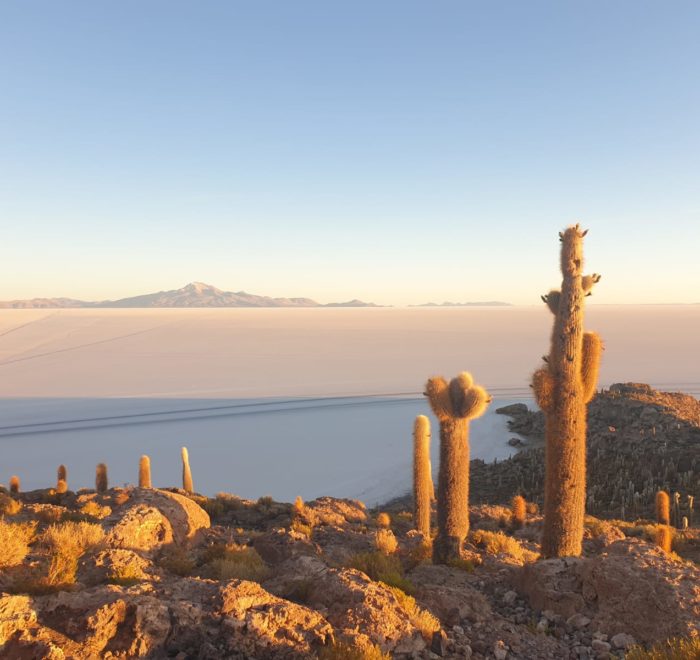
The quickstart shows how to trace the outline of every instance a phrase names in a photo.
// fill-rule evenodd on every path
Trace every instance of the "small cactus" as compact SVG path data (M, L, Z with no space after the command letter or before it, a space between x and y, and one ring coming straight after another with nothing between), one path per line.
M13 494L18 494L20 491L20 478L16 475L12 475L9 482L10 488L10 492Z
M60 464L57 470L57 484L59 481L63 481L67 482L67 470L65 466L66 465Z
M546 421L546 458L544 520L542 542L543 557L579 556L582 548L586 493L586 406L595 394L602 344L598 334L583 331L584 298L601 278L598 274L583 276L583 237L587 234L576 225L560 233L561 249L560 261L563 278L560 291L551 291L542 298L554 316L550 350L544 365L533 374L532 385L537 403L544 412Z
M68 489L67 482L63 479L59 479L57 482L56 491L58 494L62 494L66 493Z
M188 451L186 447L181 447L182 469L183 490L189 494L193 494L194 490L190 466L189 463Z
M513 529L521 529L524 525L526 520L527 510L527 504L525 498L519 495L513 497L511 504L511 525Z
M416 530L421 533L426 539L430 538L430 528L431 502L434 497L434 491L431 472L430 453L430 423L428 417L420 415L415 418L414 430L413 475L414 501L414 525Z
M150 458L146 455L142 455L140 459L139 466L139 488L152 488L151 475L151 471Z
M657 523L660 525L670 525L670 497L665 491L661 490L657 492L655 500L656 506L656 513Z
M105 493L108 489L108 478L107 465L104 463L99 463L96 467L96 474L95 481L96 491L99 493Z
M656 530L655 539L656 545L666 553L670 553L672 548L672 531L670 525L659 525Z
M434 377L428 380L425 393L440 425L440 461L438 481L438 500L437 504L438 534L433 547L433 562L445 564L461 558L462 547L469 530L468 502L469 494L469 420L482 416L492 399L483 388L473 383L472 375L463 371L448 384L443 377Z

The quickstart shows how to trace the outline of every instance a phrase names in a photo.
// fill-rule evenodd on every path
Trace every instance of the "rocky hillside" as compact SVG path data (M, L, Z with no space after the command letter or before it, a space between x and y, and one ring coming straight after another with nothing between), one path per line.
M655 493L660 489L680 495L677 522L679 526L684 516L697 525L700 521L688 498L700 494L700 401L689 395L656 391L646 384L615 384L608 390L598 393L588 407L587 511L592 514L628 520L653 516ZM530 439L533 445L510 459L494 464L472 461L471 501L505 503L517 493L541 504L544 480L544 414L527 409L522 403L498 411L511 416L510 429Z
M513 531L507 508L483 505L471 507L472 529L463 560L453 566L432 566L424 540L412 529L411 513L397 507L388 515L367 511L360 502L327 498L291 505L264 498L254 502L223 494L213 500L173 490L134 488L60 493L52 490L0 495L4 516L0 522L0 654L4 658L165 658L190 659L359 658L590 659L619 658L635 643L650 644L672 637L687 637L700 632L700 569L675 554L665 554L648 541L649 530L589 520L583 558L537 561L541 518L531 512L524 527ZM696 529L676 534L677 551L700 542Z

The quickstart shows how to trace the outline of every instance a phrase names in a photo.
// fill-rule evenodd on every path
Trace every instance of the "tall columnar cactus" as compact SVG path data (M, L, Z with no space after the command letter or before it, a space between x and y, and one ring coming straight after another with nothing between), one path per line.
M194 492L193 482L189 462L188 451L186 447L181 447L181 454L183 467L182 472L183 490L190 494Z
M434 377L427 381L425 393L440 424L440 462L438 480L437 514L438 518L438 535L433 548L433 560L437 563L447 563L460 557L463 543L469 531L468 498L469 494L469 421L483 415L491 399L482 387L474 384L470 373L462 372L448 384L443 377Z
M550 352L544 359L545 365L534 373L532 384L537 402L546 416L546 464L544 518L542 553L544 557L577 556L581 554L585 508L586 478L586 406L595 393L602 346L601 338L596 333L583 331L584 299L600 279L598 274L583 276L583 237L587 234L576 225L560 233L562 282L561 291L552 291L542 298L554 315Z
M66 465L60 464L57 470L57 483L61 481L63 481L67 483L67 470L65 466Z
M142 455L140 459L139 466L139 487L144 488L152 488L151 475L151 471L150 458L146 455Z
M12 475L9 482L10 488L10 492L13 494L18 494L20 491L20 478L16 475Z
M426 539L430 539L430 526L431 504L433 496L433 487L431 471L430 450L430 423L428 417L420 415L415 418L414 429L413 482L414 490L414 525L416 530L423 534Z
M670 499L668 493L662 490L657 492L655 500L656 508L656 515L657 523L661 525L670 525Z
M108 489L108 478L107 465L104 463L99 463L96 467L96 475L95 479L96 491L99 493L105 493Z

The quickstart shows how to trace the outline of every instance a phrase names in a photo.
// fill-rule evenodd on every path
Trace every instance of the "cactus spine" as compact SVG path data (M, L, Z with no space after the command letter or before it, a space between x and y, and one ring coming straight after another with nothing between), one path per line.
M586 406L595 394L602 344L598 334L583 331L584 298L600 279L599 275L583 276L583 237L587 234L576 225L560 233L562 282L561 291L553 291L542 298L554 315L550 351L544 366L534 373L532 385L537 402L546 416L546 463L544 521L542 552L544 557L577 556L581 554L585 508L586 478Z
M670 525L670 499L668 493L662 490L657 492L655 501L656 505L656 513L657 523L661 525Z
M140 459L139 466L139 487L144 488L152 488L151 475L151 471L150 458L146 455L142 455Z
M188 451L186 447L182 447L181 450L182 463L183 465L182 472L183 490L190 494L194 492L193 482L192 477L191 471L189 463Z
M426 384L426 393L433 411L438 418L440 427L440 457L437 510L438 518L438 534L433 549L433 560L437 563L447 563L460 557L463 543L469 531L468 498L469 494L469 420L482 416L491 400L484 388L474 384L470 373L462 372L448 384L443 377L432 377Z
M95 480L96 490L99 493L105 493L108 489L108 480L107 465L104 463L99 463L96 467L96 476Z
M426 539L430 539L430 527L431 501L434 495L431 471L430 456L430 423L428 417L420 415L415 418L414 429L414 455L413 474L414 496L414 525L416 530L423 534Z
M20 491L20 478L16 475L12 475L9 482L10 488L10 492L13 494L18 494Z

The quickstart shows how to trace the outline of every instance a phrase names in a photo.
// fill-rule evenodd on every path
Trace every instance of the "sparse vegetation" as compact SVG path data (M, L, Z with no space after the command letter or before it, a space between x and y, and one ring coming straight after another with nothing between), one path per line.
M79 510L81 514L98 519L102 519L108 516L112 513L112 509L108 506L103 506L99 504L94 500L90 500L83 505Z
M40 537L40 543L51 557L45 584L54 587L65 587L74 583L79 558L85 551L98 545L104 537L104 531L100 525L84 522L65 522L49 526Z
M392 591L415 627L420 630L424 638L429 641L435 631L439 630L441 626L438 619L428 611L419 607L413 597L409 595L399 588L391 587Z
M201 570L202 576L218 580L241 579L259 582L267 578L270 572L268 567L254 548L230 543L226 544L218 544L211 546L205 551L203 564Z
M472 532L471 537L471 541L476 545L485 549L488 554L496 555L501 554L507 555L518 561L525 562L533 561L537 558L537 554L524 548L516 539L501 532L493 532L479 529Z
M398 543L394 534L390 529L382 528L377 530L375 537L375 545L378 551L382 552L383 554L390 555L396 552L398 547Z
M385 528L389 528L391 525L391 518L389 514L385 512L380 512L376 518L376 522L379 527Z
M339 641L334 641L331 645L323 647L319 650L318 655L319 660L391 660L391 656L387 653L383 653L379 647L375 645L368 647L360 648L353 644Z
M625 656L625 660L700 660L700 638L696 637L691 639L670 639L665 642L654 645L647 650L640 646L636 646L628 650Z
M0 569L20 565L29 552L29 547L33 542L35 538L37 522L9 523L0 517Z
M11 497L4 493L0 493L0 515L14 516L22 510L22 504L17 500Z

